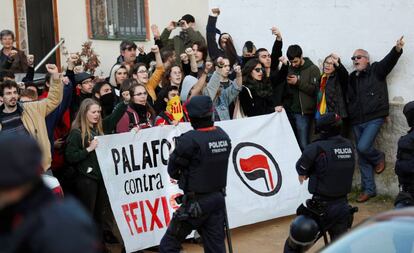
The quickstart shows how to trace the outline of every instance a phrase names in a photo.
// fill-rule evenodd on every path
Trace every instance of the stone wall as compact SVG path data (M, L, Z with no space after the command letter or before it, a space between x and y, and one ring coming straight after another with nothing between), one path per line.
M375 179L377 187L377 193L392 196L396 196L398 192L398 181L394 172L394 168L396 157L398 139L407 133L408 127L406 120L402 112L404 105L403 103L393 101L390 104L390 113L389 120L386 121L377 137L375 145L377 148L385 152L386 158L386 169L381 175L375 175ZM354 179L354 186L360 187L360 174L358 169L356 169Z

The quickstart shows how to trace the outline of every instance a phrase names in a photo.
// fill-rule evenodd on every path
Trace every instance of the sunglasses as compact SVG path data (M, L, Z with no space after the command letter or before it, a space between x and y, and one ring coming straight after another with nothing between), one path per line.
M358 56L352 56L351 59L352 61L356 60L360 60L362 58L367 56L356 55Z
M258 73L263 72L263 68L255 68L254 71L256 71Z
M135 96L147 95L147 92L140 92L138 93L132 95Z

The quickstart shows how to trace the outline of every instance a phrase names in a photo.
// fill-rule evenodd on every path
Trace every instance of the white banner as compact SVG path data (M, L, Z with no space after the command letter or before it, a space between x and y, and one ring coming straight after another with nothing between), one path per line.
M170 152L173 148L174 138L191 129L190 124L186 123L176 126L168 126L158 127L142 130L137 133L128 133L103 136L98 138L99 143L96 153L114 214L128 252L147 248L153 246L158 245L167 228L173 212L178 207L173 198L182 192L171 182L167 172L167 163ZM261 116L215 123L222 128L230 135L232 143L232 151L229 159L226 202L230 227L232 228L293 214L300 203L310 196L307 190L307 184L300 185L296 171L295 165L301 153L285 112Z

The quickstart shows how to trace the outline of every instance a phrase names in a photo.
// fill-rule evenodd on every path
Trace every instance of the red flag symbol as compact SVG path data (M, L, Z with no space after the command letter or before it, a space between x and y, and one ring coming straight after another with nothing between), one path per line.
M267 157L263 155L254 155L246 159L244 159L240 158L240 166L246 177L250 180L255 180L259 178L263 178L269 191L271 189L274 189L274 185L271 170L267 160ZM266 171L268 175L268 180L266 178L265 173ZM269 190L268 181L269 179L270 184L270 188Z

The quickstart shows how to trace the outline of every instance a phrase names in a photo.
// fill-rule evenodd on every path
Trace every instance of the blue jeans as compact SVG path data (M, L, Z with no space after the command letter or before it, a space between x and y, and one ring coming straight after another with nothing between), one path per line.
M312 117L313 116L292 113L288 113L288 117L291 125L293 129L297 140L300 147L302 151L309 143L309 137L310 125Z
M376 195L376 187L374 177L374 168L380 161L384 159L384 153L381 152L374 148L374 142L377 135L380 129L384 122L384 118L379 118L361 124L353 125L353 131L355 136L357 148L358 156L358 162L361 175L361 181L362 191L367 194L371 196Z

